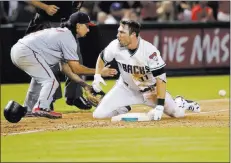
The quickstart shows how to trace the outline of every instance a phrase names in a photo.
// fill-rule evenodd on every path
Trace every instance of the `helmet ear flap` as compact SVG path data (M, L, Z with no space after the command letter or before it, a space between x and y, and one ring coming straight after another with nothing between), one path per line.
M27 108L22 106L16 102L12 100L11 101L10 100L4 109L4 116L6 120L12 123L16 123L20 121L23 116L25 116L25 115L27 112Z

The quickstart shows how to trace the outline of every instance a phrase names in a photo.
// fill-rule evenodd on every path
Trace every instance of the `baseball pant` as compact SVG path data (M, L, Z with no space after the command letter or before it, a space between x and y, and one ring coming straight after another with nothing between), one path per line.
M37 98L37 100L33 108L50 108L50 105L53 100L53 95L58 87L59 85L52 71L49 66L43 58L37 53L33 51L26 46L18 42L18 43L13 46L11 50L11 58L13 63L19 68L24 71L29 75L33 78L32 79L31 83L38 83L38 85L36 85L35 89L39 90L39 93L33 94L34 90L33 85L30 85L28 92L28 94L32 94L33 95L29 98L33 99ZM29 99L28 100L28 104L31 105L31 109L33 104L30 103ZM39 87L40 84L40 89Z
M26 95L25 102L24 100L24 105L22 106L26 106L28 110L28 112L31 112L38 99L40 91L41 91L42 85L32 78L30 84L28 91ZM60 69L59 64L57 64L55 65L51 67L50 67L55 76L57 81L59 85L57 89L56 88L56 93L53 95L53 99L52 103L53 102L57 99L61 98L62 96L61 88L60 83L60 81L58 77L60 77L55 73L60 73Z
M117 82L115 86L106 94L93 113L93 117L96 118L109 118L117 115L121 113L121 112L125 113L124 110L125 106L135 105L140 104L146 105L152 107L153 109L156 105L155 100L156 102L156 94L155 90L142 93L139 91L131 89L126 85L124 83L121 78ZM171 95L167 92L166 93L164 111L164 113L172 117L184 117L185 111L185 109L178 107L175 102Z

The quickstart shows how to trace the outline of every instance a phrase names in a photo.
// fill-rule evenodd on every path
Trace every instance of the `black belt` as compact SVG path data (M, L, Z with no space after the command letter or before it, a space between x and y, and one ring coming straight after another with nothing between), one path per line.
M149 87L142 90L138 90L142 93L152 90L156 85L156 82L154 85L150 86ZM128 86L128 83L124 82L125 85Z

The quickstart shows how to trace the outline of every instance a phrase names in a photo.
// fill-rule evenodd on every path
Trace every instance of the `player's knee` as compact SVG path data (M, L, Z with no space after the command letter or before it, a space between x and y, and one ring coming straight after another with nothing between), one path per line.
M106 118L106 115L96 109L93 113L93 118L98 119Z
M50 78L41 82L42 84L42 86L46 86L53 87L51 88L56 90L59 86L59 82L54 78Z
M53 81L54 84L53 85L56 90L59 86L59 83L55 78Z

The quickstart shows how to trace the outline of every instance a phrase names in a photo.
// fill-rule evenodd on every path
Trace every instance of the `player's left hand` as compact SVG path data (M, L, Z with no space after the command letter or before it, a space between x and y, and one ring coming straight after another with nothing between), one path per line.
M98 93L98 92L102 91L102 87L100 85L101 82L103 85L107 85L104 80L101 76L100 74L95 74L94 76L94 80L92 84L92 86L94 90L94 91Z
M116 69L112 68L108 68L111 66L109 65L108 65L102 69L101 74L101 75L106 77L107 76L112 77L116 75L118 73Z
M150 120L161 120L163 114L164 108L165 107L161 105L157 105L156 107L148 112L148 114L147 114Z
M97 107L100 102L104 96L106 94L102 91L98 92L94 91L94 89L90 86L89 88L88 84L85 88L84 86L85 91L85 95L90 104L96 107Z
M88 85L84 87L85 91L85 95L88 101L92 104L94 104L94 106L97 106L100 101L99 97L98 99L97 96L92 93L94 93L94 89L90 86Z

